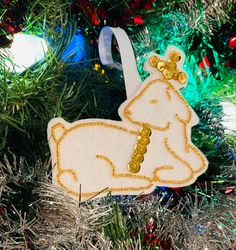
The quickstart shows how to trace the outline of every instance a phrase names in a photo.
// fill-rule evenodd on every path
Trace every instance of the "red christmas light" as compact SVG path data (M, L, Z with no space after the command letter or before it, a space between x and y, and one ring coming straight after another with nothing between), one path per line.
M142 15L137 15L132 19L134 19L134 23L139 25L143 23L143 20Z
M203 60L200 62L198 66L200 67L198 68L205 69L206 67L210 67L210 63L207 57L208 56L204 56Z
M232 36L234 37L230 37L228 47L231 48L236 48L236 36Z

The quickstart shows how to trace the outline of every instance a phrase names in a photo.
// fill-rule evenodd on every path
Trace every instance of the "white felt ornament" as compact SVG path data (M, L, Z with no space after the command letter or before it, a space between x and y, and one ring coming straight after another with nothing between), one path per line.
M184 54L180 50L173 46L168 47L164 56L160 56L152 53L148 57L144 68L151 74L142 84L138 74L131 44L125 32L118 28L105 27L101 32L99 40L100 57L103 64L122 67L114 63L111 54L111 36L115 35L119 46L126 87L127 99L118 109L121 121L98 119L87 119L69 123L60 118L51 119L48 126L48 138L52 157L53 171L53 182L68 192L74 198L81 196L82 201L94 197L104 197L109 191L114 195L134 195L142 193L146 194L152 191L155 186L180 187L190 185L207 169L208 163L205 157L191 141L191 128L198 123L198 117L181 94L179 90L187 85L187 74L182 68L185 58Z

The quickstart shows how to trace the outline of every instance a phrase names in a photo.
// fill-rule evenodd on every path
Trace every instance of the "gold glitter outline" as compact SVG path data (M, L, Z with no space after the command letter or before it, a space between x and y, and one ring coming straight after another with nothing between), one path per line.
M183 125L184 135L184 139L185 149L188 154L190 151L190 149L196 153L199 157L200 158L202 163L201 167L200 167L196 170L193 169L193 172L197 174L203 172L206 168L207 163L206 162L205 158L199 149L194 146L190 145L188 140L187 131L187 123L177 115L176 114L176 119L180 121Z
M191 146L188 141L187 134L187 125L190 121L192 116L192 111L190 107L187 102L179 92L173 87L171 83L164 79L156 79L149 82L141 92L140 94L133 98L125 108L124 111L124 116L133 123L140 126L146 125L156 130L165 131L170 128L171 123L169 121L166 127L161 127L153 125L146 123L139 122L134 120L130 117L132 113L129 108L132 104L142 97L150 86L161 81L168 85L166 92L168 99L172 99L168 89L172 89L180 98L186 107L189 112L189 116L187 120L182 120L176 113L176 118L179 118L179 122L180 120L184 126L185 149L191 148L202 160L202 165L200 169L194 170L192 169L190 164L181 157L166 144L166 146L169 151L176 159L180 161L192 170L192 175L186 180L190 180L194 177L193 173L198 173L203 171L206 167L206 163L205 159L202 154L198 149ZM60 123L55 124L51 129L52 138L56 144L56 159L58 172L56 176L57 182L69 193L78 197L79 193L69 189L62 183L60 179L61 175L66 173L70 173L73 177L74 181L78 181L77 175L75 171L71 169L62 169L60 162L60 152L59 145L66 135L72 131L82 127L93 126L102 126L116 129L136 135L140 135L138 131L131 130L117 125L111 124L104 122L90 122L86 123L78 124L67 130L64 125ZM154 176L152 180L149 177L140 175L124 174L128 176L123 176L123 174L117 174L113 177L121 178L123 177L134 178L138 178L153 181L160 181L164 183L183 184L187 182L185 180L180 181L162 180ZM106 189L106 192L118 191L141 191L146 189L144 187L128 187L124 188L115 188ZM62 135L58 141L54 132L57 127L61 127L65 131ZM105 156L102 156L104 160L105 160L109 163L113 170L113 175L116 167L110 159ZM170 169L175 167L169 166L162 166L154 169L153 176L159 169ZM82 193L81 196L90 196L95 195L99 192L91 192L87 193ZM146 188L147 189L153 185L149 184Z
M109 158L104 155L96 155L96 158L103 160L108 163L108 164L112 169L112 176L116 178L122 178L126 177L134 179L142 179L147 181L147 185L143 186L135 187L113 188L108 188L103 191L108 192L112 192L137 191L142 191L150 189L153 186L152 179L148 177L143 175L127 174L123 173L119 174L116 173L116 168L117 168L114 164ZM72 175L75 182L79 181L77 175L75 178L74 173L76 176L75 171L74 171L70 169L66 169L64 170L63 170L57 174L57 180L60 185L69 193L73 195L78 197L81 193L73 191L69 188L62 182L61 181L61 177L64 173L68 173ZM99 193L100 192L85 192L80 195L83 197L90 197L95 195Z
M163 127L157 126L149 123L141 122L135 120L131 117L132 113L132 112L130 109L131 106L136 102L143 97L143 96L148 90L151 86L155 84L159 84L160 81L166 84L167 84L167 88L165 92L169 100L171 99L171 95L169 92L170 89L178 95L183 103L184 103L189 113L189 117L188 118L185 122L189 123L191 119L192 115L192 111L190 107L187 103L187 102L179 92L174 88L170 82L164 79L154 79L156 80L151 80L141 91L138 95L133 98L126 106L124 109L123 113L125 118L129 120L132 123L141 126L146 125L153 129L161 131L167 131L170 127L171 123L169 122Z
M148 102L151 104L157 104L159 101L157 99L153 99Z
M131 122L137 125L143 126L142 125L144 124L154 129L165 131L167 127L170 128L171 123L170 123L165 127L159 127L148 123L144 123L136 121L131 118L132 112L129 108L136 102L145 94L149 87L153 85L154 84L159 84L160 80L168 85L165 92L169 100L171 100L171 95L169 91L170 90L171 90L176 94L177 94L187 109L189 115L187 119L185 120L180 118L178 114L176 114L176 118L184 125L183 127L184 131L185 149L188 154L190 149L196 153L200 158L202 163L201 167L200 167L196 170L193 169L194 173L199 173L203 172L206 168L207 164L205 158L201 152L196 148L190 145L189 142L187 135L187 125L190 121L192 117L192 111L186 100L184 98L173 86L168 80L164 79L154 79L156 80L151 80L140 93L140 94L135 97L128 104L125 108L124 111L124 116ZM183 160L181 156L180 158Z
M168 169L170 170L176 168L173 166L169 166L169 165L157 167L153 170L153 181L155 181L168 184L181 184L186 183L194 179L194 171L189 163L177 154L170 146L168 142L168 138L165 138L164 140L164 144L168 152L176 159L184 165L185 165L186 168L190 170L190 174L191 173L189 177L183 180L178 180L180 181L174 180L164 180L156 176L157 172L161 171L162 170Z

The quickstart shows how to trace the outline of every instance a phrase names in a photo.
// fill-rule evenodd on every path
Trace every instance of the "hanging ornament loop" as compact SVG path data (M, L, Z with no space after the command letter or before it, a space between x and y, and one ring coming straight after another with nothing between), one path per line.
M100 59L103 65L105 65L113 67L123 71L125 83L126 91L127 98L131 96L138 90L141 85L141 79L138 73L136 62L134 54L131 43L125 31L119 28L115 28L106 26L100 31L99 42L99 53ZM112 55L112 35L114 35L116 39L118 44L121 57L121 61L122 65L114 61Z

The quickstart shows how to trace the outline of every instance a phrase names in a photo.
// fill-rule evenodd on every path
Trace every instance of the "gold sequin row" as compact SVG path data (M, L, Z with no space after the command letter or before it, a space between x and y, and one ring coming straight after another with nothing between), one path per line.
M140 133L138 137L137 143L135 146L135 148L130 161L128 164L128 170L132 173L138 173L140 170L140 165L144 160L144 155L147 151L147 146L150 142L151 129L147 126L143 126L140 131Z
M171 60L166 61L162 60L158 57L156 56L152 56L149 60L150 65L155 68L159 71L162 72L163 77L167 80L171 80L171 79L179 81L181 84L185 84L187 81L187 77L185 73L183 72L179 72L177 68L177 64L176 64L181 58L180 54L176 51L172 51L169 56L169 59Z

